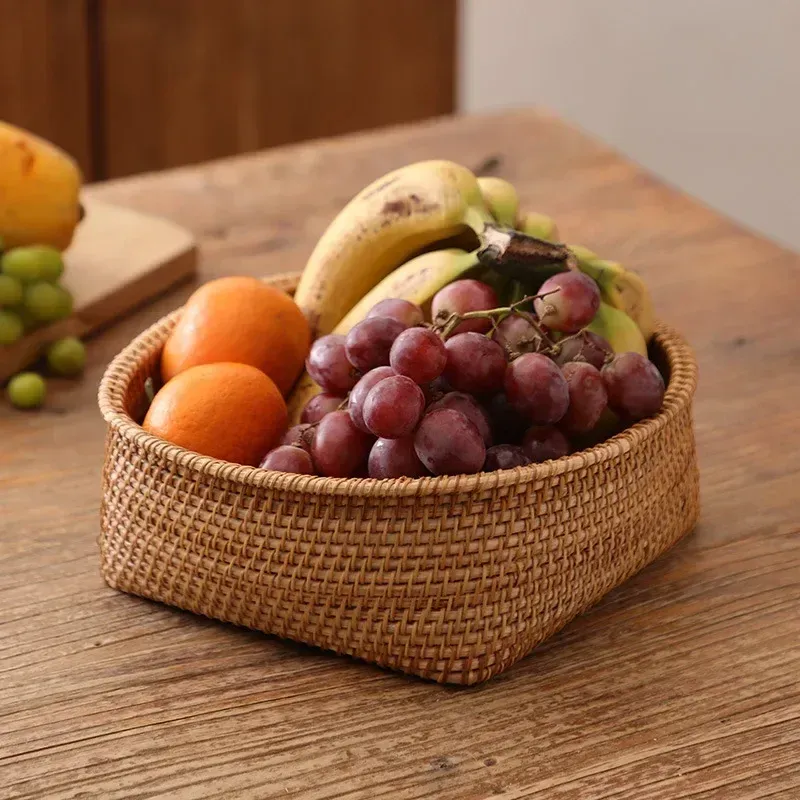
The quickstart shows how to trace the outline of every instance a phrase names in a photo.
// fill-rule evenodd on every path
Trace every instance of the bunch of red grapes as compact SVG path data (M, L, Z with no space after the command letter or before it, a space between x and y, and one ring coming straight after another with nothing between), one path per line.
M382 300L346 335L326 335L314 342L305 367L324 391L307 402L300 424L288 430L281 445L267 454L261 466L272 470L337 477L395 478L463 474L512 468L567 455L610 413L626 423L652 416L661 408L665 389L661 374L647 358L635 352L614 354L606 339L584 329L595 316L601 299L595 282L580 272L564 272L547 279L536 296L502 309L492 287L468 278L450 284L436 294L432 302L433 323L427 326L420 307L403 299Z

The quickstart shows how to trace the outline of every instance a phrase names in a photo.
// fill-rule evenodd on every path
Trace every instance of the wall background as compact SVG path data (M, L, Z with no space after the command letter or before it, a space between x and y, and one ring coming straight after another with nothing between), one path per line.
M794 248L800 249L800 21L800 0L502 0L461 0L458 108L469 112L532 104L549 107L679 187L734 218Z

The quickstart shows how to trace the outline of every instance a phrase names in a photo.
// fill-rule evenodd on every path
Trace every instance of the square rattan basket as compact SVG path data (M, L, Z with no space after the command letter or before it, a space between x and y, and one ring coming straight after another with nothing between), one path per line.
M441 682L472 685L502 672L620 583L646 566L693 528L699 512L699 486L691 407L696 381L696 363L682 336L662 324L654 338L653 351L669 382L662 412L599 445L552 462L480 475L398 480L334 479L277 473L222 462L186 451L147 434L137 423L145 413L145 378L157 374L161 348L180 313L179 309L137 337L110 365L100 387L99 404L108 426L103 484L100 544L102 574L111 587L211 617L324 648ZM278 276L269 282L291 292L298 276Z

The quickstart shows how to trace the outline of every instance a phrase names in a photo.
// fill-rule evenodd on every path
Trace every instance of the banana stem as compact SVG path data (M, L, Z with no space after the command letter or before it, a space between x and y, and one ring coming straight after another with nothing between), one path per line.
M481 263L499 270L507 269L513 266L531 268L556 265L561 265L566 269L577 269L577 263L574 255L565 245L552 243L511 229L504 229L494 225L486 225L479 234L481 244L477 254Z

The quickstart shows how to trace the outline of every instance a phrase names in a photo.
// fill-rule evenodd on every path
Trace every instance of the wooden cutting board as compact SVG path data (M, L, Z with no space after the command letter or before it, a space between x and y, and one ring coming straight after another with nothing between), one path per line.
M72 245L65 254L66 268L62 284L72 293L74 300L74 314L69 318L31 332L13 345L0 348L0 383L37 360L50 342L65 336L76 336L83 338L194 274L196 267L196 243L191 233L170 221L121 207L84 200L86 215L77 232Z

